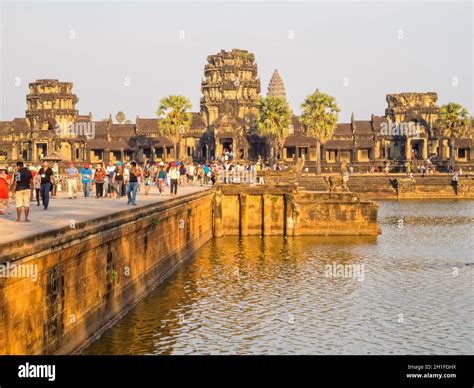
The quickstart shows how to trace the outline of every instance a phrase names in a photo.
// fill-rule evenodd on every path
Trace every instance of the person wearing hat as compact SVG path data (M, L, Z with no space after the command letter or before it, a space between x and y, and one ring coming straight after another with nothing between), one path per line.
M10 206L9 201L9 193L10 187L12 182L11 177L7 172L7 168L4 166L0 166L0 215L4 215L5 202L7 208L8 214L11 214Z
M80 172L82 179L82 183L84 195L85 198L90 198L91 180L93 172L91 168L90 167L89 163L86 163L82 168Z

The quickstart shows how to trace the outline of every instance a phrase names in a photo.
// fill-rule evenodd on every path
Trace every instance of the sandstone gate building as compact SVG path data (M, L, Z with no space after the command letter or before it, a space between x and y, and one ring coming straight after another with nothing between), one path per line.
M136 118L135 123L123 124L113 124L111 115L107 120L94 121L92 114L80 115L76 107L79 98L73 93L73 83L49 79L31 82L27 98L27 109L24 118L16 118L11 121L0 121L0 163L21 160L35 163L51 153L60 154L64 160L96 163L112 161L174 160L173 142L161 134L157 118ZM233 150L234 159L256 160L260 156L265 159L269 155L266 139L256 136L253 124L257 101L261 94L261 87L254 55L244 50L235 49L208 56L201 88L200 112L192 113L191 129L184 135L179 145L179 156L205 160L218 157L226 150ZM383 116L372 115L370 120L358 120L353 113L350 123L338 123L334 136L321 147L321 157L323 169L337 171L343 161L352 164L356 170L364 171L373 164L382 165L385 161L400 162L413 159L421 160L429 157L442 169L449 165L450 143L437 127L437 117L439 110L436 93L403 93L387 95L387 107ZM316 139L305 136L298 117L293 115L290 133L285 143L282 157L289 162L303 155L310 166L316 159ZM455 141L455 159L458 166L468 168L474 165L472 157L472 127L466 137ZM267 94L286 98L284 84L276 69L269 84ZM399 131L399 123L406 124L407 132ZM73 126L73 131L63 130Z

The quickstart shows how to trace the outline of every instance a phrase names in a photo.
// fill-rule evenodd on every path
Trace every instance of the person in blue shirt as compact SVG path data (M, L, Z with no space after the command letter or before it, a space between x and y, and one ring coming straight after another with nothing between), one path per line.
M203 168L204 174L204 184L207 185L209 184L210 176L210 169L208 165L206 163Z
M88 198L90 195L90 191L92 175L93 174L92 169L91 169L89 164L85 164L83 168L82 168L80 172L82 179L82 183L84 195L85 198Z

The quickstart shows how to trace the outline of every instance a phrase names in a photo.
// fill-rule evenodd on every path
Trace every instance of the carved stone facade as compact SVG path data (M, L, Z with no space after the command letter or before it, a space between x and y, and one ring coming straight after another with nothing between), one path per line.
M37 129L51 129L57 124L62 127L66 127L77 120L78 112L75 106L78 101L77 96L72 93L73 84L70 82L59 82L58 80L44 79L29 84L29 93L27 96L27 105L26 118L29 122L30 128Z
M161 133L157 118L137 118L134 124L112 124L112 117L101 121L93 121L92 114L81 116L75 107L78 99L72 90L73 83L55 80L39 80L30 84L25 118L16 118L11 121L0 121L0 162L22 160L37 162L50 153L60 154L64 160L99 162L118 161L175 160L173 143ZM201 86L200 112L193 112L190 130L184 135L178 147L180 158L193 158L199 160L208 160L220 157L225 150L232 151L235 159L245 159L256 160L259 156L264 159L268 156L265 140L255 135L253 129L253 118L256 112L256 104L260 96L260 82L254 55L247 51L234 49L209 56L204 69L204 79ZM449 141L437 128L438 107L436 93L403 93L387 95L387 108L384 116L372 115L370 120L356 120L353 113L350 123L339 123L333 137L321 145L322 170L337 171L343 162L352 164L356 170L366 171L369 166L412 160L417 161L430 157L435 164L445 169L449 162ZM311 167L316 162L316 139L305 136L299 117L293 116L289 135L284 144L283 157L288 163L304 155L307 166ZM474 163L472 132L463 139L455 139L455 156L458 166L473 167ZM285 87L279 73L275 70L268 88L268 95L285 96Z
M253 118L256 112L256 103L260 95L260 81L257 76L258 72L254 54L244 50L234 49L230 51L222 51L215 55L208 56L204 71L204 79L201 86L202 96L200 103L201 111L205 120L205 124L211 135L208 144L212 155L220 155L225 151L231 151L239 158L245 159L249 157L249 148L250 144L247 135L252 124Z

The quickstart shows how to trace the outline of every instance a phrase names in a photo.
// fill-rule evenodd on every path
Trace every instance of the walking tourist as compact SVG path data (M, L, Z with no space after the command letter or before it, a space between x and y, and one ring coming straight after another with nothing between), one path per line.
M116 197L119 199L123 196L124 188L123 189L124 183L123 165L119 162L121 164L118 164L116 169L115 169L112 182Z
M113 179L115 172L116 168L113 163L112 161L109 161L105 171L106 174L106 178L104 183L106 195L113 199L114 195L114 191L115 192L113 183Z
M127 189L127 196L128 200L127 205L136 205L136 197L138 189L138 180L141 174L140 170L137 166L137 162L133 162L132 161L131 166L129 173L129 181Z
M177 195L177 192L178 180L180 176L180 173L174 162L173 162L170 169L168 174L170 179L170 194L173 195Z
M9 195L10 187L12 182L11 177L7 172L7 168L4 166L0 166L0 215L3 215L5 207L6 206L8 214L11 214L10 207L9 199Z
M163 164L160 164L160 169L157 175L157 182L159 191L159 195L162 195L164 192L166 181L166 172Z
M89 198L90 196L91 180L93 172L89 164L85 164L83 168L82 168L80 172L82 179L82 183L84 195L85 198Z
M205 164L203 167L204 179L204 184L207 185L209 184L209 180L210 180L211 173L209 165Z
M183 162L182 161L179 165L179 181L180 185L184 186L186 183L186 178L187 180L186 174L187 176L187 171L185 166Z
M69 162L69 166L66 170L67 180L68 191L68 195L69 199L76 198L77 196L77 189L78 169L75 167L73 161Z
M44 210L48 210L50 193L52 189L52 185L54 184L54 172L49 166L48 162L44 161L42 166L38 172L41 178L40 183L40 192Z
M94 179L96 191L96 199L101 198L103 197L104 189L104 185L106 177L106 173L102 167L101 165L98 165L94 173Z
M28 215L29 217L29 204L30 200L31 192L33 188L32 181L32 176L31 171L24 166L23 162L20 161L16 163L17 169L14 176L14 180L13 184L12 195L15 199L17 211L17 217L16 222L20 222L21 216L22 208L24 208L25 222L29 222Z
M144 185L144 194L147 195L149 194L152 183L152 167L149 160L147 160L143 169Z
M32 173L33 179L33 184L35 195L35 199L37 203L37 206L40 206L40 199L41 177L38 173L39 169L40 168L36 168L35 174Z

